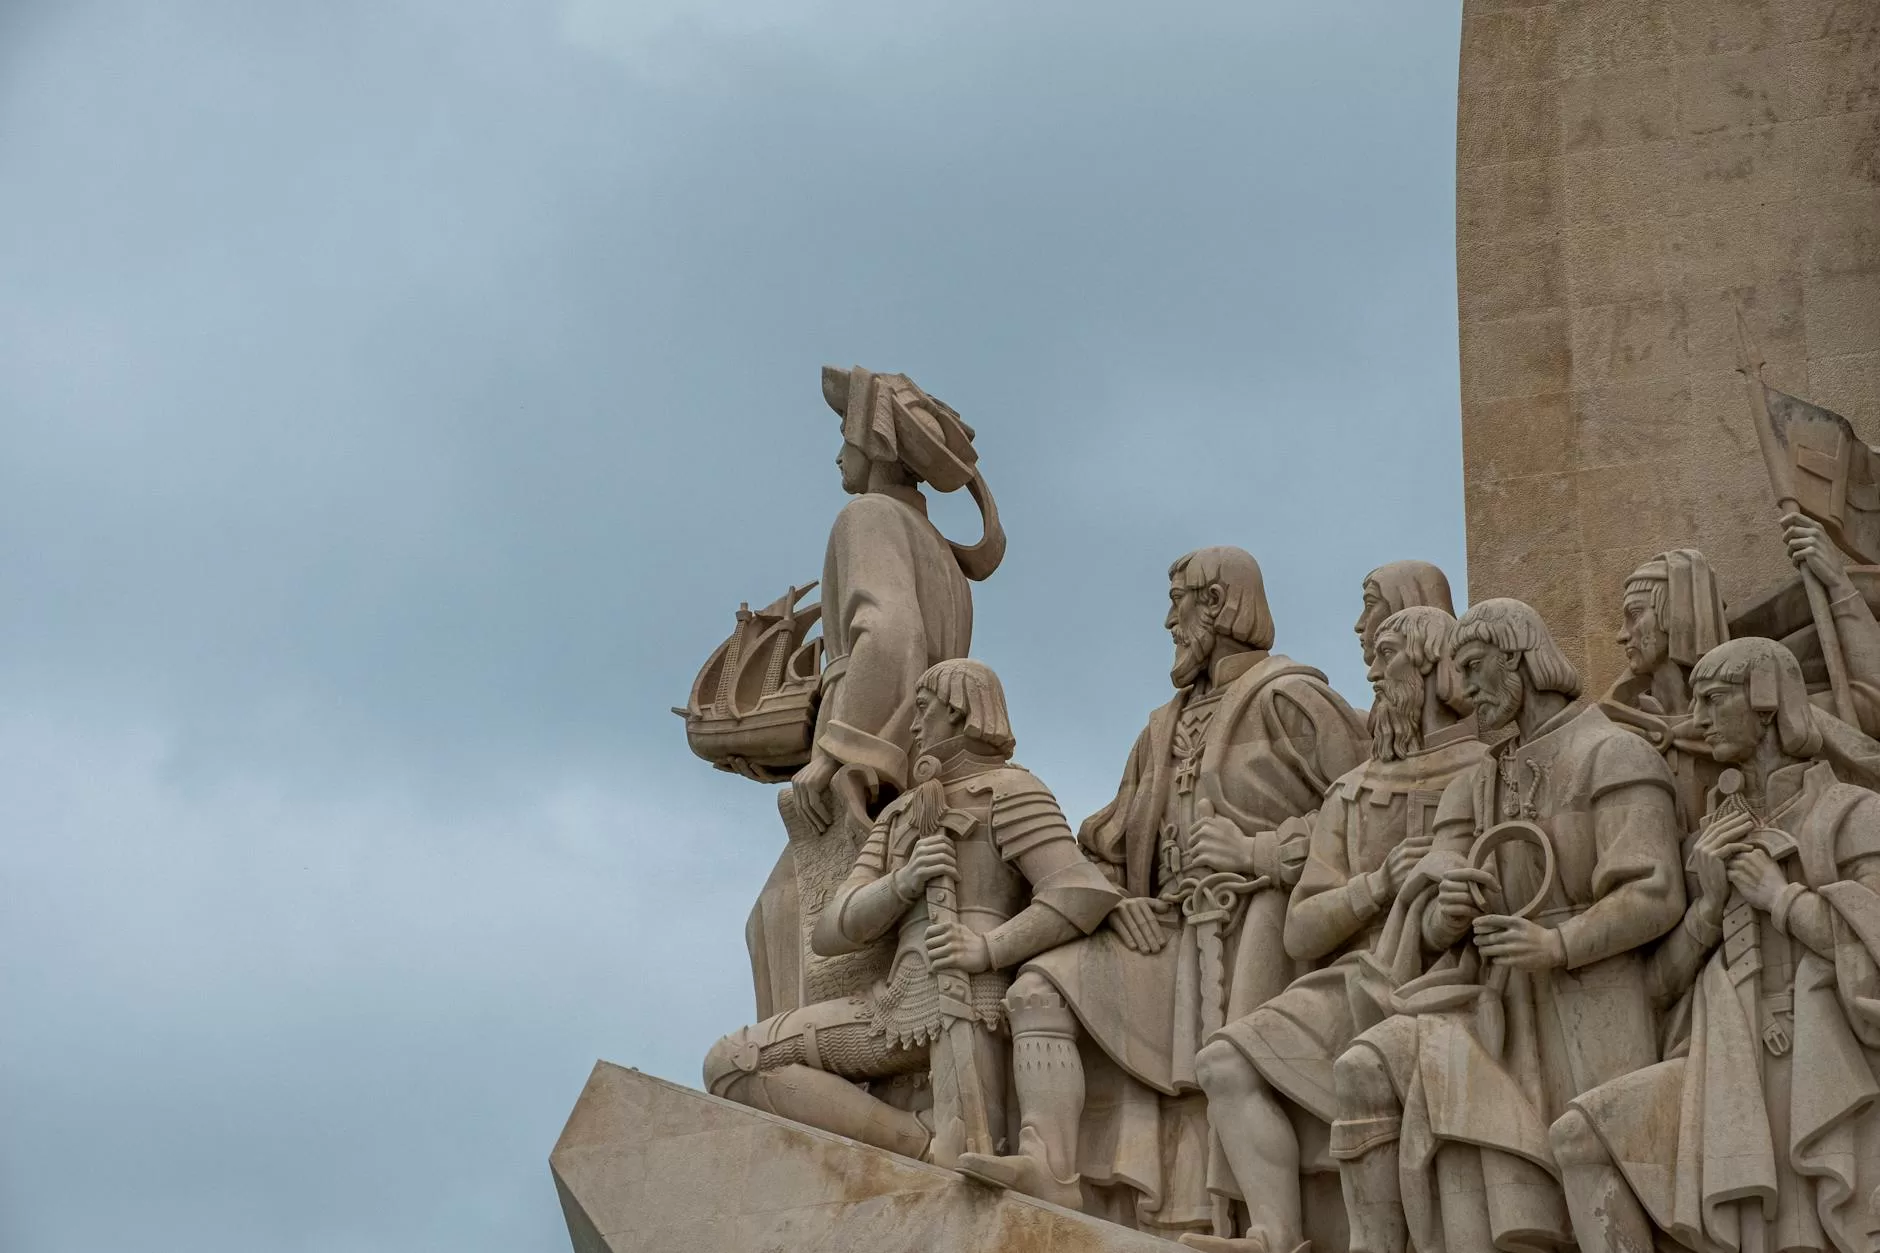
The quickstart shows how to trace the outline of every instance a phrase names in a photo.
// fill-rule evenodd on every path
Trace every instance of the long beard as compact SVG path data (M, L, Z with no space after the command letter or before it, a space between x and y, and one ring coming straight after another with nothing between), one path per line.
M1212 632L1197 636L1191 635L1177 626L1171 633L1175 643L1175 658L1170 673L1173 686L1183 688L1194 683L1207 667L1215 647L1216 639Z
M1371 713L1373 758L1383 761L1399 760L1420 750L1422 743L1422 708L1424 696L1423 682L1419 680L1401 680L1386 678Z
M1512 722L1520 710L1524 694L1519 666L1506 669L1500 682L1499 690L1486 699L1477 701L1475 711L1479 735L1486 739Z

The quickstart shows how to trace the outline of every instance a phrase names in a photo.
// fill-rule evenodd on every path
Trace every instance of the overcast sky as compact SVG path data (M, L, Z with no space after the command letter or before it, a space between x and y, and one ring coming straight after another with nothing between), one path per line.
M543 1253L568 1247L545 1158L597 1055L694 1085L705 1048L752 1014L741 922L783 839L770 789L709 770L670 713L736 608L815 577L839 492L822 363L905 371L968 417L1009 527L1010 557L978 594L975 651L1005 676L1020 752L1078 819L1104 802L1147 711L1167 697L1166 564L1196 545L1239 543L1264 562L1284 652L1322 667L1356 704L1366 695L1351 628L1365 571L1398 556L1436 559L1463 583L1451 184L1458 6L1433 0L867 4L845 0L0 1L0 1196L0 1247L10 1253L348 1251ZM935 508L959 539L974 522L963 494Z

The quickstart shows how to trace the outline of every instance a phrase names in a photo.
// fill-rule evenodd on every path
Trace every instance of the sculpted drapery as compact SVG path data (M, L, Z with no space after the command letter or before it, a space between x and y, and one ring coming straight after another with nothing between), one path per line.
M1136 1218L1144 1227L1208 1230L1214 1212L1208 1184L1212 1152L1194 1068L1203 1033L1203 1001L1218 995L1225 1020L1236 1019L1284 988L1300 970L1283 947L1286 893L1270 889L1248 897L1226 937L1220 990L1204 985L1198 929L1168 917L1169 942L1156 954L1133 953L1108 931L1042 956L1025 966L1059 989L1096 1046L1086 1052L1086 1067L1102 1097L1088 1102L1077 1155L1086 1182L1124 1187L1136 1195ZM1162 853L1168 832L1203 800L1259 842L1258 856L1279 873L1282 826L1316 809L1326 788L1368 752L1358 717L1315 671L1274 654L1251 653L1226 683L1198 741L1178 759L1176 747L1189 697L1184 691L1155 713L1131 750L1115 800L1083 824L1078 838L1092 859L1108 868L1130 897L1155 897L1169 884Z

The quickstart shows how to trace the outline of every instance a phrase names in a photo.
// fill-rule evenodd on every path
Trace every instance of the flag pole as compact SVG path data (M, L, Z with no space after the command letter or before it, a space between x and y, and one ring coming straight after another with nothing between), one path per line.
M1769 410L1766 390L1761 375L1763 362L1752 346L1740 299L1735 308L1738 345L1738 369L1744 376L1759 444L1781 515L1801 512L1792 484L1788 451L1776 435ZM1803 563L1800 571L1828 674L1836 716L1850 725L1859 726L1846 670L1846 664L1828 595L1817 576Z

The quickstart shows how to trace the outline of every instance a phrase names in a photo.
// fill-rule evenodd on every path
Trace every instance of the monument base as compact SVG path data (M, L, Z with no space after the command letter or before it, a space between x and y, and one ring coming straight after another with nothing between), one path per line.
M829 1253L973 1253L990 1248L1022 1253L1165 1253L1176 1246L1157 1238L1008 1192L982 1187L947 1171L604 1062L597 1063L549 1159L576 1253L793 1253L812 1250Z

